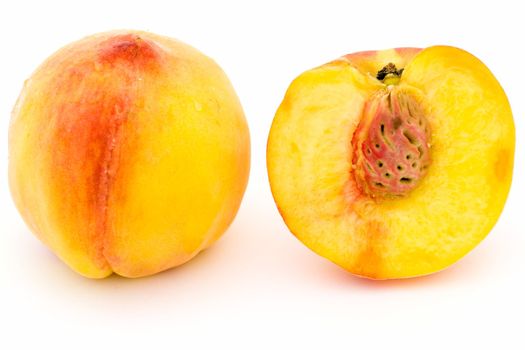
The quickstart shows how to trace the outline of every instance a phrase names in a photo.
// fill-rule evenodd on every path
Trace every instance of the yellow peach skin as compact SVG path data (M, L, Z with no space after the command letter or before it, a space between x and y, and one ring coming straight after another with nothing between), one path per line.
M114 272L127 278L150 275L184 263L218 239L232 221L239 207L249 175L249 133L241 105L227 77L215 62L191 47L176 40L144 32L116 31L91 36L64 47L43 63L26 83L13 112L9 135L9 177L12 196L23 218L33 232L74 270L87 277L102 278Z
M467 52L453 47L437 46L424 49L408 48L365 52L349 55L304 73L294 80L276 114L269 136L267 150L267 165L272 192L279 210L291 232L311 249L354 274L374 279L402 278L433 273L454 263L477 245L488 233L496 222L503 208L511 183L514 155L515 133L511 110L505 94L496 79L482 62ZM412 177L405 176L404 165L414 155L423 165L413 162ZM406 129L404 134L397 131L399 127Z

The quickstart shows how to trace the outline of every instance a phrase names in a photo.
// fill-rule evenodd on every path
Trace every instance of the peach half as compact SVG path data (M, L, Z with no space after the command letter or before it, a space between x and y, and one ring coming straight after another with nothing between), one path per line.
M494 226L504 206L511 182L514 156L515 132L510 106L502 88L486 66L474 56L458 48L443 46L435 46L424 49L408 48L362 52L348 55L302 74L292 82L274 118L267 145L267 164L270 184L275 201L286 224L292 233L312 250L357 275L374 279L403 278L433 273L454 263L477 245Z
M43 63L26 83L14 109L9 134L9 181L14 202L30 229L66 263L74 270L87 277L102 278L114 272L125 277L145 276L182 264L216 241L231 223L239 207L247 182L249 172L250 144L248 128L240 103L227 77L215 62L190 46L173 39L144 32L116 31L91 36L62 48Z

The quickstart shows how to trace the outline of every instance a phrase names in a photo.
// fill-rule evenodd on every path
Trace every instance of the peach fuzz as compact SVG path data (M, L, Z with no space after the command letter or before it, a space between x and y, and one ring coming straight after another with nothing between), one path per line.
M310 249L356 275L373 279L403 278L429 274L446 268L472 250L491 230L503 209L511 182L514 156L515 132L511 110L503 89L487 67L471 54L458 48L443 46L434 46L425 49L407 48L362 52L348 55L303 73L292 82L275 116L268 139L267 152L268 175L273 195L280 213L291 232Z
M114 31L90 36L61 49L44 62L26 83L14 109L9 134L9 181L13 199L24 220L37 237L74 270L87 277L102 278L114 272L125 277L139 277L153 274L184 263L216 241L231 223L239 207L248 180L250 151L249 132L241 105L227 77L215 62L190 46L170 38L139 31Z

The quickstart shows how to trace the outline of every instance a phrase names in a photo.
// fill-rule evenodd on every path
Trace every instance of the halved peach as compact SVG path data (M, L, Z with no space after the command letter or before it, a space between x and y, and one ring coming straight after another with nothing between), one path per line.
M488 233L496 222L503 208L511 183L514 153L515 133L511 110L504 91L486 66L473 55L454 47L436 46L423 49L407 48L365 52L348 55L302 74L292 82L272 124L267 147L267 164L272 193L281 214L292 233L314 251L355 274L375 279L401 278L429 274L449 266L475 247Z

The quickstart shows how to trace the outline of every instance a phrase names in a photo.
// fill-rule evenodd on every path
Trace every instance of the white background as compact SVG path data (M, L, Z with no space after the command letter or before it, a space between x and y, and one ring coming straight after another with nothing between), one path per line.
M77 3L2 1L0 12L0 349L45 348L133 349L240 348L401 349L456 348L525 349L525 227L524 223L525 171L525 105L524 22L519 1L466 2L456 1L363 1L270 2L188 1L160 3L152 0L115 2L94 0ZM7 135L10 113L24 80L48 55L67 43L96 32L123 28L142 29L181 39L214 58L228 74L244 106L252 137L252 169L248 188L237 218L224 237L213 247L182 267L147 278L130 280L113 276L104 280L88 280L71 271L31 235L12 204L7 185ZM517 136L516 162L513 186L504 212L491 234L469 255L444 272L417 279L377 282L356 278L308 250L288 232L271 199L265 167L265 141L275 111L292 79L303 71L350 52L405 46L425 47L435 44L447 44L464 48L483 60L506 90L514 112Z

